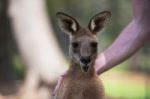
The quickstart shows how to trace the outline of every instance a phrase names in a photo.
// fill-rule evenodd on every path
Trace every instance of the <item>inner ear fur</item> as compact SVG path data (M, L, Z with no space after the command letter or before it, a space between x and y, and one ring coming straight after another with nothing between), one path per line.
M88 29L89 28L91 32L96 33L103 29L104 27L108 22L111 16L111 12L107 11L102 11L104 12L101 12L92 17L88 25Z
M79 30L80 26L76 20L77 19L75 19L72 17L62 12L58 12L56 15L58 20L59 28L60 26L61 30L68 34L73 34L77 31Z

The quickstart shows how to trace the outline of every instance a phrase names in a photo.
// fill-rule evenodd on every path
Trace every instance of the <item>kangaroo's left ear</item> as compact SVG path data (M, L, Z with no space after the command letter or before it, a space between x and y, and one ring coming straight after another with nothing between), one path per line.
M111 16L111 12L107 11L102 11L104 12L101 12L92 17L89 23L88 28L89 28L91 32L96 34L98 32L103 29L103 28L108 22Z

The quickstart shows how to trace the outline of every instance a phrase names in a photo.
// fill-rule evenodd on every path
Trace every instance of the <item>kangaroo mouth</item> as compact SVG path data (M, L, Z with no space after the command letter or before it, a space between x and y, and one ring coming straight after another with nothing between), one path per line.
M89 66L85 65L86 66L82 66L82 71L84 72L88 72L89 68Z

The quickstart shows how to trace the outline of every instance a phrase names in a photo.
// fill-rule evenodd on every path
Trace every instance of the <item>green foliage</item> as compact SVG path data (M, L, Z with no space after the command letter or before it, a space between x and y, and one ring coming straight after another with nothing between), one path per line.
M12 61L14 68L15 73L17 78L21 79L24 78L25 69L24 68L23 64L20 57L19 56L15 54L16 55L13 55Z

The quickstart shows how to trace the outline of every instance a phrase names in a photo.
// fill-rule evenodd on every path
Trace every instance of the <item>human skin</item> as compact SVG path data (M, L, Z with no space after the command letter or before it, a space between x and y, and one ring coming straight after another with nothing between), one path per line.
M150 0L132 0L133 8L133 18L132 20L123 30L117 38L112 44L112 45L105 50L100 54L98 56L96 61L95 62L96 70L98 74L101 74L106 71L112 68L120 63L124 61L134 54L135 53L142 47L143 47L145 43L149 40L150 36L150 11Z
M124 61L130 57L135 53L141 48L143 47L146 42L150 39L150 0L132 0L133 12L133 18L131 22L127 25L116 39L111 45L110 47L109 47L101 53L98 56L95 62L95 68L98 74L101 74L110 69L114 67ZM65 72L60 78L58 82L56 87L55 88L53 95L55 95L59 89L60 85L61 87L61 81L62 83L64 76L65 78Z

